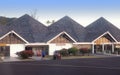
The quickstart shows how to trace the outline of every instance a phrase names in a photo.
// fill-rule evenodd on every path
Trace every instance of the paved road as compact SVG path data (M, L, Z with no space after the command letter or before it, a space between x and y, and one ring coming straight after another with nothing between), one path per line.
M63 60L52 60L36 61L32 61L26 62L28 61L20 62L12 62L0 63L0 75L120 75L120 57L109 57L111 58L107 57L109 58L99 58L79 59Z

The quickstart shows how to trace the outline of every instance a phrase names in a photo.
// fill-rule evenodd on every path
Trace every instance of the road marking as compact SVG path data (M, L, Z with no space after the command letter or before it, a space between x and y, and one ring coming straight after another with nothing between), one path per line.
M69 65L55 64L42 64L38 63L40 64L34 63L4 63L2 64L7 64L20 65L32 65L41 66L45 66L58 67L66 67L79 68L90 68L103 69L116 70L120 70L120 67L106 67L102 66L104 67L100 66L102 67L94 66L83 66L73 65Z

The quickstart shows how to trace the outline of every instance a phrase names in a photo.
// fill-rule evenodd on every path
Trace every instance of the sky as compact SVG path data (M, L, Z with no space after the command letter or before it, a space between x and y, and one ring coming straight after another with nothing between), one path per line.
M67 16L71 17L71 18L79 23L84 26L84 27L88 25L99 18L102 17L106 18L106 19L119 28L120 28L120 0L0 0L0 16L13 17L17 17L17 18L25 14L29 14L30 16L33 12L37 11L37 14L36 14L38 18L37 18L41 23L46 24L46 21L49 20L54 20L56 21L63 17L67 15Z

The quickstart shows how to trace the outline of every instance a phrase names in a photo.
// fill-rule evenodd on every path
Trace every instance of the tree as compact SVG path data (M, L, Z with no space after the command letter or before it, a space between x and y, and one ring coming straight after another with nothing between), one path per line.
M31 17L38 20L39 17L37 15L38 10L37 9L33 9L35 10L31 11Z
M52 24L55 23L55 20L52 20Z
M48 20L45 22L49 25L55 23L55 20L49 21L51 20Z
M28 59L28 58L33 56L34 54L32 50L25 50L23 51L17 52L16 54L23 59Z
M70 49L69 47L68 52L70 56L71 54L75 56L76 54L77 56L78 49L74 47L71 48Z
M48 25L52 23L48 20L47 21L46 23L48 24Z

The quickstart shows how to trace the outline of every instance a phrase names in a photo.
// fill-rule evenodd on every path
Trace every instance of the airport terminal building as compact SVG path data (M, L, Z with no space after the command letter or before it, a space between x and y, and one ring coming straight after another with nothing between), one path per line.
M5 56L17 57L16 52L18 52L24 50L33 50L35 56L38 50L45 50L48 55L53 55L54 51L63 49L63 48L67 49L73 47L77 47L78 49L83 48L87 48L92 50L90 51L94 54L95 53L107 53L109 54L114 53L116 48L120 48L120 29L116 27L111 23L102 17L90 24L86 27L84 27L72 19L70 17L66 16L57 21L49 26L46 26L34 19L30 16L26 14L22 16L14 19L4 25L0 25L0 52L3 52Z

